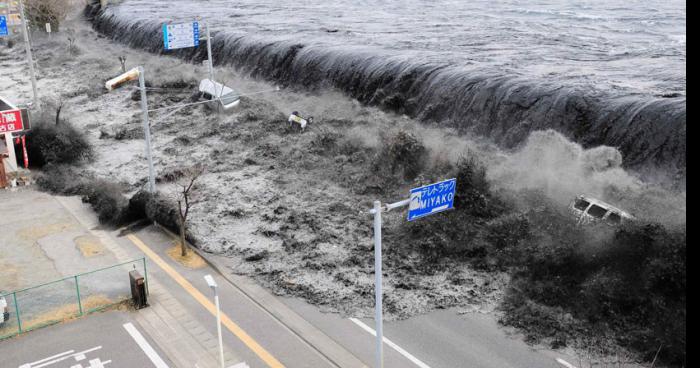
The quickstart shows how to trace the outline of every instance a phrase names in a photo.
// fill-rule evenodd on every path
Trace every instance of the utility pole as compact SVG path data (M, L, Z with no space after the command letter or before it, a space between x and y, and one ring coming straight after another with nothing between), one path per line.
M33 102L34 106L38 108L40 105L38 95L36 79L34 65L31 48L28 31L29 32L24 10L23 1L19 0L20 12L25 43L28 65L29 63L31 81L33 92Z
M152 156L151 149L150 126L148 114L148 106L145 83L144 68L140 66L138 67L139 81L139 85L141 92L141 101L143 125L146 147L146 154L148 162L149 177L148 182L148 191L155 194L155 173Z
M209 23L205 23L206 31L207 44L208 64L209 74L209 78L213 83L214 79L213 61L212 56L212 46L210 30Z

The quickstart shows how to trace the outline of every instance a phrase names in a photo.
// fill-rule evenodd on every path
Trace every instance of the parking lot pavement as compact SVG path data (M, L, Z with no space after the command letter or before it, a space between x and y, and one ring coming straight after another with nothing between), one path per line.
M173 365L134 319L131 312L109 311L102 313L96 313L87 318L83 318L37 330L0 342L0 359L2 367L33 368L89 368L148 367L165 368Z

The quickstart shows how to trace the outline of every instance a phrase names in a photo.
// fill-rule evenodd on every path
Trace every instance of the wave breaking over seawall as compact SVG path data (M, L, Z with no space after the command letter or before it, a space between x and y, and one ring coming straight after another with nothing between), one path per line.
M551 82L470 69L462 66L424 61L402 52L355 46L332 46L309 43L272 40L260 37L219 32L211 43L216 65L230 65L254 77L266 79L288 86L315 88L331 87L342 91L361 102L413 117L424 122L454 128L458 131L487 137L505 148L518 147L533 131L553 129L588 148L603 145L617 148L623 155L623 166L639 173L646 179L653 181L672 181L684 190L686 173L686 97L680 96L660 97L600 90L593 87L567 87ZM87 5L85 13L95 29L113 39L154 53L174 55L193 62L206 60L206 46L167 52L163 50L161 24L153 21L131 19L95 5Z

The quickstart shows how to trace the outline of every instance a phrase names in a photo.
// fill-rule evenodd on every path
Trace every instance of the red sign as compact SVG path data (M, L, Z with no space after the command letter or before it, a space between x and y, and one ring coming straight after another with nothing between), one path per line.
M12 110L8 110L0 111L0 134L5 133L20 131L24 130L21 111L20 109L14 109Z

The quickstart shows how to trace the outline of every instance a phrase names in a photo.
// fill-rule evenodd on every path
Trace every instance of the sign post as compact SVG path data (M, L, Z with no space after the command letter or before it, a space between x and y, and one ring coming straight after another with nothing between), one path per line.
M453 208L456 185L456 178L443 181L417 188L411 189L409 199L382 206L381 201L374 201L374 207L368 212L374 215L374 240L375 282L375 315L376 347L375 368L383 368L383 331L382 282L382 241L381 236L382 218L381 213L400 207L409 206L407 221L411 221L423 217L448 210Z
M20 14L22 21L22 28L24 36L26 52L27 54L27 61L29 65L31 81L33 93L33 99L35 107L39 107L40 101L39 103L37 88L34 65L29 38L27 21L24 13L24 9L22 0L19 0Z

